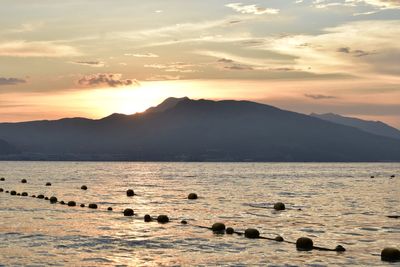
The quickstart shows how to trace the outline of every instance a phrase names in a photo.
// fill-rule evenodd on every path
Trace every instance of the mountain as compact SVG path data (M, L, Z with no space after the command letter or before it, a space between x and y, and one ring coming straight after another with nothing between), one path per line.
M9 143L5 141L0 139L0 155L5 155L14 154L18 153L18 152L15 147L10 144Z
M377 135L394 138L400 139L400 132L399 130L384 123L379 121L369 121L356 118L349 117L345 117L337 114L330 113L322 114L318 114L312 113L311 116L318 118L335 123L353 127L357 128L364 131Z
M99 120L79 118L64 119L53 121L38 121L19 123L0 123L0 137L15 145L22 152L20 157L15 159L38 160L121 160L144 161L400 161L400 140L374 135L355 128L328 122L311 116L283 110L267 105L246 101L236 101L228 100L220 101L181 99L171 99L144 112L132 115L114 114Z

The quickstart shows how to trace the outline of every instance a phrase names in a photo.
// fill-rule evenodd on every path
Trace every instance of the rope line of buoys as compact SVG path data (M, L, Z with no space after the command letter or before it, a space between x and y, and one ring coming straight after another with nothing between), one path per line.
M294 242L285 240L279 234L274 238L262 236L258 230L254 228L249 228L242 232L235 231L232 227L226 227L224 223L217 222L210 227L192 224L190 226L211 230L216 234L226 234L230 235L235 234L251 239L263 239L278 242L283 242L291 244L295 244L298 251L309 251L313 250L328 251L343 252L347 250L342 245L338 245L333 249L317 246L314 245L313 240L307 237L300 237ZM400 261L400 249L390 247L386 247L381 252L381 261L395 262ZM70 207L74 207L78 204L74 201L68 201L66 204L63 200L59 201L56 196L49 197L39 194L36 198L35 194L30 196L33 198L49 200L52 205L58 203L62 205L66 205ZM154 219L147 213L143 218L145 222L149 222L156 221L161 224L169 223L172 220L166 215L160 215ZM274 210L281 211L286 209L285 204L281 202L276 202L273 207ZM130 208L126 208L123 212L124 216L131 217L137 214ZM14 190L9 191L7 189L5 192L10 194L24 197L28 196L27 192L18 193ZM197 194L193 193L190 193L187 198L191 200L194 200L198 198ZM96 209L99 207L94 203L89 203L88 208L92 209ZM134 190L130 189L125 193L129 196L135 195ZM185 220L181 220L181 224L187 225L189 223ZM388 218L397 218L400 216L394 215L389 215ZM81 187L82 190L87 190L87 186L83 185ZM108 207L106 211L113 211L113 207ZM27 183L26 179L22 179L21 183ZM85 207L85 204L81 203L79 207ZM0 187L0 192L4 192L4 189ZM264 208L266 207L252 206L258 208ZM45 184L48 186L49 182Z

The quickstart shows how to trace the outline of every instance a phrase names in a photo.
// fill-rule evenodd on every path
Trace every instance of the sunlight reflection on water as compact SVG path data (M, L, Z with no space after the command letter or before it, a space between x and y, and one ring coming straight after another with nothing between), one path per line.
M400 164L371 164L229 163L101 163L51 162L0 162L0 177L6 177L6 181L0 183L1 188L34 194L55 195L60 200L78 202L77 207L68 207L29 197L21 197L0 193L0 264L16 266L35 265L73 266L158 265L257 265L261 266L308 265L312 266L353 265L382 266L379 255L384 246L398 246L400 238L400 222L395 219L389 219L385 215L400 214L400 178L389 179L390 175L399 173ZM338 244L344 245L348 251L343 254L319 251L297 252L294 245L263 240L249 240L241 236L215 235L210 231L190 226L194 224L208 226L218 221L241 231L250 226L259 229L263 236L272 237L278 234L291 242L302 236L312 237L316 245L334 248ZM166 213L172 220L170 224L146 223L142 219L145 214L157 215ZM253 206L269 206L278 201L284 202L289 209L282 212L259 208ZM98 203L98 211L79 207L79 203ZM126 208L133 208L137 214L133 217L124 217L121 212ZM186 198L189 192L197 192L199 200L191 201ZM130 199L125 193L128 188L134 189L137 195ZM189 220L189 225L178 224L183 219ZM80 189L82 184L89 186L87 192ZM22 178L27 178L28 184L19 183ZM52 187L44 187L46 182L52 182ZM113 207L113 211L106 211L109 206Z

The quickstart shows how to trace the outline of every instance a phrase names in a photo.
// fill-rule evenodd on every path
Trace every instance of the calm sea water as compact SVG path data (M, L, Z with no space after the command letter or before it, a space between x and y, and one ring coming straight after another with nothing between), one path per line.
M0 183L1 188L38 195L57 196L59 200L99 204L99 210L77 207L69 207L30 197L11 196L0 192L0 265L13 266L191 266L241 266L245 265L268 266L395 266L380 261L380 252L384 246L400 246L400 221L385 216L400 213L400 164L354 164L246 163L89 163L67 162L0 162L0 177L5 177L6 181ZM252 240L236 235L215 235L210 231L192 225L210 226L215 222L222 222L240 232L249 227L258 228L263 236L272 237L278 234L291 242L302 236L312 237L315 245L333 248L340 243L348 250L342 253L318 251L298 252L294 245L259 239ZM148 223L143 222L143 214L157 215L166 213L173 221L163 225L154 222ZM269 208L276 201L283 201L288 209L282 212L276 212ZM126 208L134 208L137 217L125 217L120 213ZM200 198L194 201L186 200L189 192L196 192ZM137 195L129 199L125 193L128 188L134 189ZM82 184L89 186L87 192L80 189ZM181 219L186 219L190 224L180 225ZM52 182L52 187L44 187L46 182ZM28 180L27 185L19 182L24 178ZM391 174L396 174L397 178L389 179ZM110 206L114 208L112 212L105 210Z

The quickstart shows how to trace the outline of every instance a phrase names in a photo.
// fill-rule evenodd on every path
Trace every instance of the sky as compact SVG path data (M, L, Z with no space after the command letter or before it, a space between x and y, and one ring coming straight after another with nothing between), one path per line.
M261 0L247 1L203 0L150 0L146 1L132 0L0 0L0 122L11 122L69 117L85 117L97 119L113 113L132 114L156 105L166 98L187 96L191 98L251 100L306 114L331 112L371 120L380 120L400 129L400 0Z

